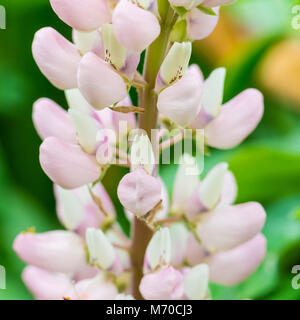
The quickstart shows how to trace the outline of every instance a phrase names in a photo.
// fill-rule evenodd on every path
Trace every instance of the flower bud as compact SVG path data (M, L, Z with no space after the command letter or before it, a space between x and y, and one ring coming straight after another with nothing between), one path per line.
M185 42L181 43L175 42L169 51L162 64L158 75L156 81L156 85L155 89L157 93L158 92L165 87L173 84L177 81L182 78L186 71L187 70L192 50L190 42Z
M14 249L21 259L28 264L50 271L57 272L72 273L78 271L86 265L86 259L83 240L79 236L72 232L66 231L52 231L39 234L36 234L28 232L19 234L14 241L13 246Z
M218 68L213 71L208 78L204 81L201 103L202 108L196 118L191 125L194 128L203 128L211 121L216 117L217 117L221 109L223 97L224 84L226 69L224 68Z
M133 52L140 53L154 41L158 36L160 32L160 25L155 15L148 11L141 8L127 0L121 0L119 2L114 10L112 18L113 25L116 37L121 44L129 50Z
M96 109L100 110L124 99L127 95L127 88L121 76L116 73L111 66L93 53L89 52L82 59L80 63L78 77L78 81L79 87L83 95L90 104Z
M31 292L36 299L41 300L60 300L66 292L72 288L72 283L70 279L66 274L62 273L55 273L51 272L38 268L34 266L27 266L22 273L22 279L30 292Z
M162 228L157 231L154 234L148 245L146 252L145 260L146 270L149 266L151 270L155 270L157 267L169 264L171 260L171 238L170 233L168 228Z
M196 8L194 8L190 11L188 12L186 16L187 24L187 37L192 40L200 40L205 38L211 34L215 28L218 22L219 16L219 7L216 7L212 10L217 14L215 15L211 15L207 14L200 10Z
M38 133L42 139L46 139L48 137L54 136L61 139L71 143L76 143L76 138L74 130L71 122L67 112L53 101L49 99L45 98L41 98L34 103L33 108L33 119L34 125Z
M60 19L70 26L78 30L85 31L89 31L94 30L100 27L103 23L107 23L111 21L111 16L109 10L106 0L50 0L51 5L54 11Z
M208 293L209 270L208 265L204 264L200 264L188 270L184 275L184 287L185 295L191 300L201 300L205 299Z
M113 284L113 283L109 281L104 278L103 274L100 273L93 278L89 279L85 279L77 282L74 286L69 292L66 292L65 296L71 300L111 300L115 299L118 294L118 290Z
M259 203L253 202L249 202L247 203L221 208L212 213L204 222L198 225L197 234L201 240L203 245L210 250L229 250L249 240L259 233L263 227L266 219L266 214L263 208Z
M254 130L262 118L264 109L263 97L260 91L253 89L247 89L225 104L222 108L218 116L205 127L205 135L207 144L215 148L224 149L233 148L239 144Z
M148 174L142 167L139 167L130 173L125 175L120 182L118 188L118 196L123 206L127 209L133 213L138 216L143 216L149 212L158 204L161 199L161 184L158 178L156 178Z
M95 160L92 156L90 156L83 151L80 146L73 144L69 144L55 137L50 137L45 139L40 148L40 163L44 171L52 181L66 189L72 189L93 182L99 178L100 174L100 169Z
M78 142L81 146L85 152L92 154L95 152L97 145L97 135L99 128L100 130L100 125L98 121L97 121L92 117L80 111L73 109L69 109L69 114L73 124L76 134Z
M121 266L119 261L115 250L111 243L100 229L90 228L86 230L86 242L88 247L90 259L91 263L96 265L105 270L109 270L110 271L119 273Z
M265 255L266 251L266 238L261 234L259 234L250 240L230 250L220 252L212 256L208 263L210 270L210 280L215 283L226 285L230 286L235 285L245 280L259 265L263 259Z
M227 171L228 165L227 163L220 163L211 170L209 172L205 178L191 197L188 202L187 207L186 214L189 220L194 221L201 213L209 211L215 207L220 200L224 179Z
M115 36L112 24L106 24L102 26L102 33L103 43L105 51L105 61L109 62L116 70L118 70L128 78L131 79L136 71L140 59L140 55L136 53L129 53L127 49L119 42Z
M183 282L183 278L182 274L171 266L164 266L157 271L146 275L142 278L139 289L144 298L148 300L178 300L183 298L184 288Z
M63 90L77 87L77 71L81 57L75 46L58 33L57 31L50 27L46 27L36 32L33 42L32 47L33 56L38 66L46 78L56 87Z
M189 68L183 77L174 84L168 87L161 92L158 97L157 107L159 111L177 124L183 127L190 124L194 120L196 116L199 112L201 107L200 101L202 92L202 78L199 72L198 68L194 67Z
M136 135L132 144L131 149L130 157L131 165L131 170L133 171L140 166L142 166L146 171L149 175L152 175L155 167L155 159L153 150L152 145L147 135Z

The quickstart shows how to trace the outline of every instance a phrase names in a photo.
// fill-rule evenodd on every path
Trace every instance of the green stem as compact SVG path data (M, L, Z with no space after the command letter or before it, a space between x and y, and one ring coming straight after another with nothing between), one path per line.
M145 131L151 140L151 130L156 129L158 113L157 108L157 96L154 91L157 74L165 56L168 48L170 33L177 19L177 15L166 1L167 5L167 13L165 19L161 23L161 32L159 36L149 47L146 54L144 69L144 78L148 84L146 88L139 89L139 106L143 106L145 110L144 114L141 114L139 120L139 127ZM136 299L143 299L139 291L140 282L143 276L143 267L145 251L149 242L153 235L153 231L141 220L135 217L132 232L132 237L131 260L133 268L132 287L132 293Z

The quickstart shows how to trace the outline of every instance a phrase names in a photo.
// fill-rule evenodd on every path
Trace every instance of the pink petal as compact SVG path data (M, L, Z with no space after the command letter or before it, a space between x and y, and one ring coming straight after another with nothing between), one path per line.
M36 234L27 232L19 234L14 241L13 246L14 249L21 259L28 264L54 272L59 272L72 273L77 271L84 267L86 263L86 256L84 248L84 243L81 238L74 233L67 231L52 231L47 233Z
M239 283L246 279L259 265L263 259L265 255L266 251L266 238L261 234L259 234L247 242L231 250L218 253L211 258L208 262L210 270L210 277L211 281L223 285L234 285Z
M81 57L75 46L52 28L47 27L38 31L35 35L32 46L33 57L41 71L53 85L62 90L69 89L77 87L77 71Z
M260 232L265 223L266 215L262 206L256 202L250 202L242 204L221 208L212 213L210 217L199 226L197 234L206 248L214 250L214 249L227 250L233 248L254 237L258 233Z
M99 228L103 221L105 215L98 207L93 200L88 190L88 186L82 186L82 187L66 191L72 193L75 198L78 202L77 207L78 204L84 215L83 221L76 227L75 231L80 235L85 237L85 232L87 228L91 227L95 228ZM116 213L112 202L109 196L104 188L99 181L92 189L93 194L100 200L104 209L111 217L115 217ZM54 190L56 201L56 209L59 220L63 223L63 210L64 210L61 197L58 186L54 184Z
M51 5L53 9L60 19L70 26L78 30L85 31L95 30L105 23L109 23L111 20L111 18L108 6L106 0L50 0Z
M166 116L176 123L184 127L192 122L198 113L201 107L200 103L202 88L202 80L201 74L197 68L194 66L188 69L186 73L179 81L163 90L159 95L157 105L158 110L164 115Z
M75 287L65 294L72 300L113 300L117 296L118 292L117 288L110 282L103 279L103 276L100 274L93 278L82 280L76 283Z
M122 78L103 60L91 52L85 55L82 59L79 67L78 80L80 90L89 103L95 108L100 110L117 102L118 102L127 97L127 91L126 86Z
M223 149L233 148L242 142L256 127L262 118L264 107L262 94L257 89L249 89L244 91L223 106L219 115L205 127L205 133L207 144L213 147Z
M34 266L27 266L24 270L22 274L22 279L29 290L33 294L36 299L41 300L61 300L66 291L72 289L72 283L70 279L66 274L62 273L55 273L51 272L38 268Z
M125 175L120 182L118 188L118 196L123 206L130 211L137 215L144 215L154 208L158 203L161 199L161 184L160 180L146 173L146 172L142 167L138 167L137 169L130 173Z
M140 287L139 288L141 293L146 300L177 300L182 299L184 292L183 278L182 274L171 266L164 266L157 271L144 276L141 281Z
M202 4L204 7L211 8L218 6L222 6L229 5L235 2L237 0L204 0L204 2Z
M192 40L199 40L203 39L207 37L212 33L216 26L218 22L219 16L219 8L214 8L213 10L215 11L216 15L211 15L207 14L196 8L193 9L187 13L187 37L191 39Z
M51 136L54 136L61 139L71 143L75 143L77 142L75 134L68 113L53 101L49 99L45 98L41 98L34 103L33 108L33 121L36 129L41 138L44 139Z
M186 259L189 264L193 266L204 262L204 258L205 260L210 254L205 247L200 244L193 235L190 235L187 242Z
M49 137L44 141L40 147L40 163L44 171L49 177L55 183L66 189L72 189L92 182L99 178L100 173L100 169L95 162L95 159L87 154L77 145L67 143L55 137Z
M166 218L169 212L169 198L167 189L163 181L160 177L158 177L161 183L161 196L162 204L161 209L158 210L155 215L154 221L161 220ZM128 220L132 222L134 218L134 214L128 210L125 210L125 213Z
M131 51L140 53L155 40L158 36L160 32L160 26L158 21L154 14L135 5L129 1L125 0L121 0L118 4L114 10L112 20L115 34L119 42L125 47Z

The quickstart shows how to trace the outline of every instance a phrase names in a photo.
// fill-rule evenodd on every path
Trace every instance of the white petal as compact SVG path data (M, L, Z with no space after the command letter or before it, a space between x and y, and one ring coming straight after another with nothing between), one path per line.
M115 36L113 28L114 27L110 24L106 24L101 27L102 33L102 37L105 53L105 60L113 65L116 69L120 69L124 66L126 61L127 49L119 42Z
M202 102L202 106L209 115L216 117L220 110L222 104L223 98L224 84L226 72L226 68L219 68L214 70L206 80L203 87Z
M191 42L185 42L181 43L175 42L169 51L161 66L160 73L163 80L166 84L170 84L181 78L184 74L187 69L191 55L192 48L191 46Z
M90 105L83 96L78 88L73 89L65 90L65 94L68 104L69 108L71 108L85 113L88 114L91 112L92 108Z
M206 208L211 209L217 204L220 198L222 189L223 187L223 182L227 171L228 165L227 163L221 163L217 165L211 170L209 172L205 178L202 182L200 188L200 198L201 202L205 205Z
M90 116L85 114L85 113L78 111L74 109L70 109L69 114L76 132L77 138L79 143L82 147L87 153L92 153L94 152L97 145L97 135L99 128L99 124L95 119Z
M86 232L86 242L88 247L90 258L90 263L95 263L102 268L106 270L112 267L116 257L114 248L110 242L104 234L100 229L88 228Z
M184 275L184 283L185 293L189 299L194 300L201 300L205 298L207 294L208 288L209 273L209 269L207 265L205 264L201 264L194 267L190 270Z
M93 50L101 45L101 40L99 30L95 30L90 32L78 31L74 29L73 32L73 40L75 43L77 48L82 55L86 54L88 52Z
M199 183L199 179L200 171L197 165L196 159L188 154L184 154L181 158L179 167L176 174L175 179L173 190L172 203L172 210L176 212L183 213L185 210L187 202Z
M62 188L57 185L56 188L57 192L58 192L61 209L60 213L62 222L67 229L72 230L76 229L76 228L80 223L83 219L85 215L85 209L81 203L79 199L72 190L67 190Z
M159 266L165 265L170 263L171 257L171 240L170 233L168 228L161 228L160 230L156 231L149 243L148 247L147 248L147 256L148 262L152 270Z

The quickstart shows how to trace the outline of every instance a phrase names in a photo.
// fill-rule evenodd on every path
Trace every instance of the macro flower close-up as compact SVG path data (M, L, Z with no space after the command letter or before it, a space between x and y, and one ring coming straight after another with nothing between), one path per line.
M5 48L0 54L0 300L114 300L112 314L125 314L122 308L117 312L118 301L151 300L182 302L197 300L299 300L300 294L297 274L300 269L300 107L300 75L300 1L286 0L9 0L2 5L1 42Z

